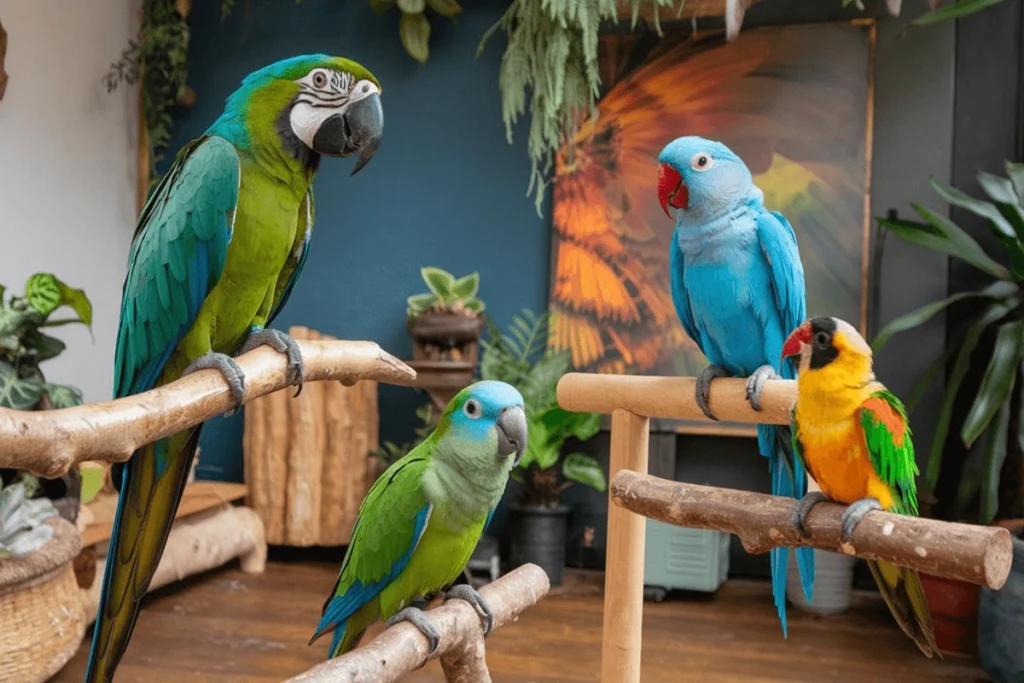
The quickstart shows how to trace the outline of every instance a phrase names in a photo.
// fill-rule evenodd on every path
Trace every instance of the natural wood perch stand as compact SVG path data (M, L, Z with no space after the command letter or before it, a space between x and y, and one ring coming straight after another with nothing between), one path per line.
M291 679L287 683L391 683L424 665L430 659L427 640L412 624L400 623L387 629L373 641L345 655L322 663ZM491 683L491 678L486 667L481 618L466 601L453 600L427 612L441 636L437 651L447 683ZM547 574L537 565L526 564L479 590L494 612L494 630L498 629L517 619L520 613L540 600L550 590Z
M570 411L612 414L610 477L608 527L601 683L639 683L643 595L643 565L646 517L682 526L722 530L738 535L749 552L762 553L773 547L806 545L872 559L881 559L943 577L959 579L998 589L1006 581L1012 559L1012 543L1007 529L950 523L871 511L855 529L852 547L839 543L841 506L823 503L815 507L807 518L811 539L802 539L790 521L797 501L770 495L672 482L647 475L647 453L651 417L707 421L694 400L695 378L628 376L569 373L560 380L557 392L560 407ZM761 412L755 412L746 400L744 379L720 379L713 382L709 404L722 421L788 425L797 394L796 381L776 380L765 383Z
M202 370L158 389L116 400L51 411L29 412L0 409L0 467L22 469L47 478L61 476L74 464L89 460L120 462L128 460L137 448L224 413L233 407L227 383L217 370ZM414 371L374 343L345 341L300 341L306 383L322 380L334 380L350 386L360 379L408 385L416 378ZM237 358L245 377L245 402L286 387L286 356L264 345Z

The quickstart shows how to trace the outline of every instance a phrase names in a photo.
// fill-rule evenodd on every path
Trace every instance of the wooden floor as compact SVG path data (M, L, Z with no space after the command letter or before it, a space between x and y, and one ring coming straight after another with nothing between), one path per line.
M790 607L789 641L783 640L766 583L731 580L713 598L675 599L644 605L643 683L686 681L715 682L842 682L965 683L987 680L974 663L957 660L930 661L896 628L878 594L858 593L854 607L844 615L820 619ZM305 563L269 563L265 575L247 575L234 568L220 570L162 590L147 598L130 646L117 674L116 683L278 682L319 662L325 655L329 637L310 647L306 644L319 618L321 606L336 577L337 565ZM579 578L552 593L510 626L494 633L487 642L487 659L495 683L597 683L599 674L602 608L599 583ZM81 683L88 654L88 642L53 682ZM432 662L405 680L418 683L443 681L438 663ZM368 639L380 633L377 626L366 635Z

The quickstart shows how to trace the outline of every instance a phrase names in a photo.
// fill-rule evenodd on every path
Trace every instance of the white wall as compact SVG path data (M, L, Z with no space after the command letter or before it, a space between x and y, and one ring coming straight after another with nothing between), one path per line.
M43 367L49 381L78 385L89 402L110 398L120 295L135 217L137 98L134 88L121 88L109 95L100 80L135 31L138 0L0 0L0 19L9 37L5 67L10 77L4 98L0 102L0 283L17 292L34 272L52 272L69 285L84 289L94 305L93 341L84 326L62 327L53 332L68 344L66 352Z

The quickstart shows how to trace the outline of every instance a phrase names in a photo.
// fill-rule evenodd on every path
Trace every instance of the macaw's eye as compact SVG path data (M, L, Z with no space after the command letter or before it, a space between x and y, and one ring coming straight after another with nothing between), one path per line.
M463 411L469 418L478 418L482 412L481 407L478 401L474 399L469 399L464 405Z
M696 171L705 171L712 167L713 161L710 155L705 152L699 152L692 157L691 162L691 168Z
M814 340L817 346L821 348L827 348L830 343L830 335L824 331L820 331L816 333Z
M313 73L312 77L312 81L314 86L321 89L326 86L328 81L326 73L322 71L318 70Z

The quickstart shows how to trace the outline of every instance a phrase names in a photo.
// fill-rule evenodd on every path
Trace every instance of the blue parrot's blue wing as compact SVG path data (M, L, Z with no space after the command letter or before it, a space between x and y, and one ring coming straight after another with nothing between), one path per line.
M314 218L314 203L312 187L307 192L306 197L300 208L298 232L296 247L290 255L282 271L282 277L277 289L274 302L266 324L269 327L288 301L298 278L305 265L308 256Z
M774 364L779 364L782 344L787 335L806 319L806 295L804 274L794 231L787 219L779 212L761 211L756 219L757 235L762 254L768 266L776 305L781 318L782 328L779 332L782 336L778 341L778 349L774 356L769 356ZM766 348L767 353L775 350Z
M670 255L671 292L674 306L678 317L687 335L697 344L701 347L702 339L691 309L689 297L684 286L684 258L674 232L673 234Z

